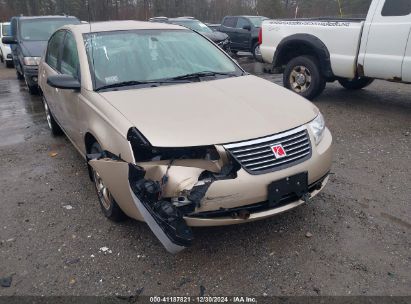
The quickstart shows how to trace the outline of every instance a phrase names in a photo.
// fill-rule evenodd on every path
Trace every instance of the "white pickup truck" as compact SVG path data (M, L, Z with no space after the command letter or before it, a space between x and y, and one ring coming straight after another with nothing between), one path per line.
M283 74L284 86L305 97L311 99L322 93L327 82L339 81L342 86L348 89L360 89L366 87L375 79L382 79L399 82L411 83L411 0L373 0L370 6L368 14L365 20L347 19L303 19L281 20L268 20L263 23L260 35L260 48L262 59L265 63L272 65L272 70Z

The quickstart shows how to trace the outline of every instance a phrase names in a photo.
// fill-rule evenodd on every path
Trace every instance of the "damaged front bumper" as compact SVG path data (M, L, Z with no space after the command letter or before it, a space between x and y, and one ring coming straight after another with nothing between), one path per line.
M302 204L319 193L327 182L332 159L331 145L333 140L330 133L327 129L322 142L312 150L311 157L305 161L281 170L259 175L252 175L241 167L221 146L215 146L220 158L214 160L198 159L182 159L141 161L137 159L135 163L128 163L108 152L97 155L88 155L89 164L99 173L121 209L130 217L146 222L157 237L169 252L176 253L191 245L194 238L190 226L217 226L239 224L262 219L290 210ZM266 201L269 195L268 186L275 181L286 180L290 177L306 172L306 191L297 195L298 191L287 193L274 203Z

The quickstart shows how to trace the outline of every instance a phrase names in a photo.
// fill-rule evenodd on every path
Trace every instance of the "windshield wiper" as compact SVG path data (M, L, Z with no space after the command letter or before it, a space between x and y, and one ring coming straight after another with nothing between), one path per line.
M215 76L219 75L233 77L237 75L233 73L220 72L206 71L202 71L204 72L199 72L187 74L171 78L173 80L182 80L198 78L205 77Z
M115 83L108 85L103 86L96 89L95 91L99 91L113 88L117 88L130 86L145 85L151 85L155 86L160 85L166 83L178 83L177 80L178 79L170 79L172 80L168 80L148 81L127 81ZM182 82L180 83L184 83L186 82Z

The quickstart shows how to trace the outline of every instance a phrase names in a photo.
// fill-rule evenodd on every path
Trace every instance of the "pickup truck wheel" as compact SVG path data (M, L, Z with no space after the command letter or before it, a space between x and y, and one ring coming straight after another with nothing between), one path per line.
M320 71L318 61L314 57L310 56L300 56L291 60L287 65L284 72L283 77L283 82L285 87L302 96L310 100L318 96L325 87L326 81Z
M370 85L374 80L375 79L364 77L358 77L360 78L350 79L339 79L338 82L345 88L349 90L359 90L364 88Z
M118 205L100 175L92 167L92 175L94 184L97 194L101 209L104 215L109 219L115 222L120 222L126 219L127 217ZM103 151L98 142L94 142L90 149L90 154L97 154Z
M8 68L12 68L13 66L13 62L11 61L6 61L6 67Z
M46 117L48 125L51 131L52 135L57 136L58 136L63 134L63 132L58 124L55 120L52 114L44 97L43 96L43 101Z

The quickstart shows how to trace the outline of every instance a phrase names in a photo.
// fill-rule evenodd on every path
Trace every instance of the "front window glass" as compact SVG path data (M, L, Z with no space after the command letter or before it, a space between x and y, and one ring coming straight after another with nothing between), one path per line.
M47 41L53 33L59 28L65 25L70 24L77 24L80 22L76 19L70 18L63 18L59 19L36 19L22 20L21 22L20 35L23 40L40 41Z
M254 27L258 27L258 28L262 26L262 22L265 20L268 20L268 18L264 17L250 17L249 20L253 23Z
M251 26L248 20L244 18L239 18L237 24L237 28L239 29L243 29L245 25L246 26Z
M67 33L64 44L63 49L61 64L61 73L72 76L78 79L79 74L78 76L79 61L77 49L75 40L72 34L71 33Z
M119 31L85 34L85 44L88 56L90 68L96 89L106 86L130 81L147 82L171 79L185 75L206 72L225 73L235 77L243 74L242 70L222 52L206 39L194 32L187 30L134 30L132 31Z
M9 36L11 35L10 30L10 26L9 24L5 25L7 24L3 24L2 29L2 36Z
M61 31L56 32L50 40L48 44L46 56L46 61L49 66L55 70L58 70L58 62L60 51L61 45L63 42L65 32L61 30Z
M174 21L171 23L175 23L175 24L184 26L196 31L204 33L211 33L212 31L208 26L203 23L202 22L193 20L194 21L189 20L191 21Z

